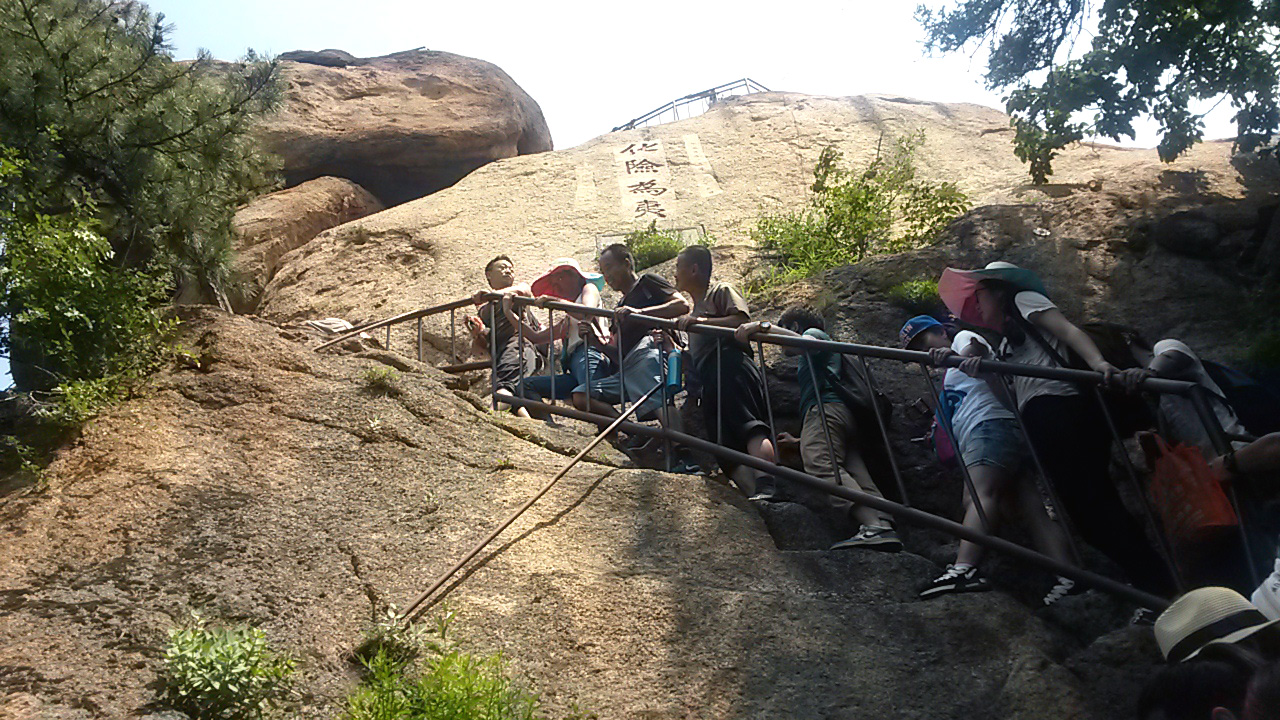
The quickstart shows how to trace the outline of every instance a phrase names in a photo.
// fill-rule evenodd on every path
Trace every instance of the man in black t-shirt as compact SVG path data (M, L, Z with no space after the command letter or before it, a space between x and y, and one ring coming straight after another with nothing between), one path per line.
M475 295L479 309L479 317L471 316L465 320L472 337L472 354L488 357L496 347L497 359L494 381L495 397L512 396L517 393L522 370L525 377L537 374L541 366L541 358L536 349L527 339L521 344L517 332L503 310L500 301L484 302L482 298L489 292L529 296L530 292L527 284L515 282L514 267L509 257L501 254L486 265L485 274L491 291L479 290ZM522 310L526 315L526 324L536 328L541 325L527 308ZM530 417L526 408L517 408L512 411L522 417Z
M616 375L592 380L589 396L585 384L575 389L573 396L575 407L611 417L619 415L612 405L623 403L622 390L625 384L626 401L635 401L665 379L661 358L661 344L667 340L662 333L631 318L633 312L666 319L678 317L688 312L689 304L664 277L651 273L636 276L634 258L625 244L617 243L604 248L599 259L599 269L609 287L622 294L615 315L613 330L614 343L604 349L620 370ZM637 419L652 420L662 406L662 394L659 390L634 413Z

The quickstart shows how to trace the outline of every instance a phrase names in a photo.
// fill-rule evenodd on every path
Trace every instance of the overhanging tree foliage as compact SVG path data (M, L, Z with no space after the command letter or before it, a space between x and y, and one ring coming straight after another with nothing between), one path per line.
M1280 128L1277 86L1280 73L1280 2L1271 0L963 0L940 7L919 6L916 14L926 31L926 48L946 52L977 46L990 50L986 78L989 87L1007 92L1006 103L1015 128L1015 150L1037 182L1044 182L1052 171L1051 163L1058 150L1093 133L1117 140L1134 137L1133 120L1148 115L1160 124L1159 155L1168 163L1203 138L1202 116L1191 109L1192 102L1224 98L1236 109L1237 147L1246 153L1268 144ZM1081 36L1096 16L1098 27L1086 44Z
M15 380L20 367L38 367L28 387L134 377L154 354L159 307L179 284L195 287L205 299L222 299L235 207L276 183L276 161L260 149L250 133L252 122L280 102L277 64L251 53L238 64L215 63L205 52L189 63L174 61L166 38L169 28L142 3L107 0L0 0L0 275L0 313L10 322L0 330L0 347L15 353Z
M248 132L255 117L275 106L280 95L276 64L250 53L240 64L216 65L204 51L192 62L173 60L162 15L153 15L143 3L108 0L4 0L0 10L0 138L24 160L21 181L12 185L22 197L6 196L4 212L58 215L92 201L104 235L110 240L122 264L162 259L178 276L215 291L221 288L234 208L274 182L275 162L260 150Z

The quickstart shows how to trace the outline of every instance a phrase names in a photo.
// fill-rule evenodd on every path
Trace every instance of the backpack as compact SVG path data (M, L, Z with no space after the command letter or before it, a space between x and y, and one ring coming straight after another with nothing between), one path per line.
M1201 363L1209 377L1222 391L1223 395L1217 397L1235 413L1240 422L1250 434L1258 437L1275 432L1280 432L1280 395L1243 372L1216 362L1201 359Z
M944 389L940 395L928 436L932 440L937 458L942 465L949 467L957 464L958 449L954 440L947 428L951 427L954 416L964 395L955 391L948 391Z

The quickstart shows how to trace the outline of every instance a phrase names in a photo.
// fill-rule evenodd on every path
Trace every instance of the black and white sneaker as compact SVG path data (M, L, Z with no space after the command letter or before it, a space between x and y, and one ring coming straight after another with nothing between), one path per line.
M1053 605L1065 597L1082 594L1087 589L1077 585L1074 580L1062 576L1058 576L1054 585L1046 594L1043 599L1043 605L1047 607Z
M784 499L778 489L776 478L770 475L761 475L755 479L755 488L753 493L747 500L759 502L782 502Z
M919 593L919 599L928 599L945 594L988 591L992 588L986 578L982 576L977 568L972 566L962 570L951 564L944 573L922 588Z
M861 525L859 531L854 535L831 546L831 550L858 548L872 549L877 551L895 553L902 550L903 544L897 533L892 528L867 525Z

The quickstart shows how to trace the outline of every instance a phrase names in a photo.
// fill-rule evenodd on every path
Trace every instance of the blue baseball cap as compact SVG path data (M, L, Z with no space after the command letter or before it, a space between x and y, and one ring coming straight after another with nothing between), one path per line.
M908 320L901 329L899 334L901 346L906 348L917 335L926 330L933 328L944 328L943 324L933 317L928 315L919 315Z

